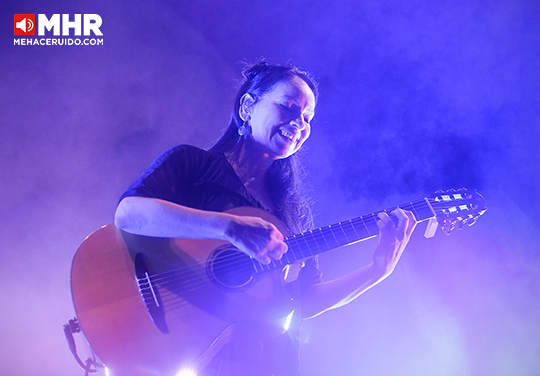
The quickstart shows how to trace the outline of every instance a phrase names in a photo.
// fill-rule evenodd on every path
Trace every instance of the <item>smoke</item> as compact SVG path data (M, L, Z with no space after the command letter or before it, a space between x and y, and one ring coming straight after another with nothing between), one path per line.
M69 275L72 256L85 235L111 221L119 195L162 150L182 142L208 148L228 124L234 89L240 77L241 61L253 61L264 55L274 62L292 62L314 73L321 85L321 96L306 155L318 205L318 222L323 225L423 197L441 188L477 188L486 198L488 210L475 226L445 237L440 233L430 240L423 239L420 225L394 275L351 304L305 323L301 362L306 375L406 374L425 375L525 375L538 368L539 298L536 214L540 208L535 196L538 187L539 93L539 6L528 1L502 2L347 1L336 4L326 1L198 2L100 3L56 1L45 4L29 1L1 5L5 23L0 56L0 177L0 239L0 270L4 281L2 318L0 374L75 374L79 371L68 350L60 328L74 313L70 299ZM10 33L12 14L22 13L96 13L102 17L103 46L15 46ZM375 239L321 257L321 267L326 278L334 278L369 262Z

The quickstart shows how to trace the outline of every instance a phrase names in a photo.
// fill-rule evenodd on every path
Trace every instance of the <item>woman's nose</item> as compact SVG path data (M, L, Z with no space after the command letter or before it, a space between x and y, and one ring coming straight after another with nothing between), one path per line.
M305 129L307 124L304 119L303 116L299 116L291 121L291 124L297 128L297 129L301 130Z

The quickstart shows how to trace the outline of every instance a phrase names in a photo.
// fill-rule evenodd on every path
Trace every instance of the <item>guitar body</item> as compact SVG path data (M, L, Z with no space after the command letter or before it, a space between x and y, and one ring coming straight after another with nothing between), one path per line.
M293 301L284 289L280 270L248 276L234 270L239 264L241 268L251 263L251 259L223 241L155 238L126 234L111 224L94 232L81 244L74 257L71 276L72 295L78 321L87 340L96 354L117 375L174 375L182 368L202 369L224 345L238 338L271 338L283 334L283 322L293 309ZM230 212L239 215L259 216L273 223L286 235L286 228L269 213L253 208L236 208ZM243 259L242 264L228 263L232 268L223 271L221 255L226 255L228 260Z
M284 267L315 255L378 235L378 212L288 237L284 240L290 249L282 259L265 266L223 241L155 238L133 235L121 231L113 225L108 225L91 234L80 246L73 260L71 279L72 296L79 324L91 347L104 363L118 375L131 376L154 375L177 376L181 369L203 370L225 344L233 346L235 354L242 354L250 360L255 358L245 355L256 350L256 341L277 337L284 332L284 322L294 308L294 303L284 287L291 274L284 272ZM473 224L486 210L484 198L475 191L464 189L440 191L428 197L398 207L412 211L418 221L430 220L426 236L433 236L434 226L437 222L447 236L453 229ZM255 208L237 208L229 211L235 215L257 216L274 224L285 237L289 235L287 229L273 215ZM242 375L252 373L235 370L229 374ZM254 359L257 367L261 367L261 359ZM390 214L396 207L385 210Z

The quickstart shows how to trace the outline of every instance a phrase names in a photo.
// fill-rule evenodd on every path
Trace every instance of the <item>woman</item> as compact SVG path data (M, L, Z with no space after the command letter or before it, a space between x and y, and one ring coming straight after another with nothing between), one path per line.
M317 86L308 74L292 67L259 63L243 71L245 79L236 97L231 122L226 132L213 148L208 151L189 146L179 146L164 153L125 192L116 211L115 225L127 232L156 237L211 239L224 239L242 251L265 264L280 259L287 250L283 235L274 224L257 217L232 215L223 211L238 206L255 206L271 212L281 219L293 234L307 230L312 226L312 216L302 192L298 164L295 154L309 137L317 99ZM292 282L290 288L296 304L296 329L300 319L313 317L325 311L348 303L389 275L398 261L416 224L412 213L398 209L392 213L397 219L397 226L385 212L379 215L380 236L371 264L333 281L322 282L314 259L305 261L296 281ZM294 375L297 371L297 343L294 329L284 335L241 346L226 346L206 370L208 374L231 375Z

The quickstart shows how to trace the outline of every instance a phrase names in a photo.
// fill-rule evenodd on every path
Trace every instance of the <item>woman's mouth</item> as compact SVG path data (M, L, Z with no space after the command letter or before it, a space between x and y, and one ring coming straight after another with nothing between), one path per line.
M289 131L283 128L280 128L279 130L279 134L291 142L296 142L300 139L300 135L297 134Z

